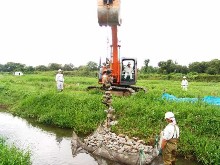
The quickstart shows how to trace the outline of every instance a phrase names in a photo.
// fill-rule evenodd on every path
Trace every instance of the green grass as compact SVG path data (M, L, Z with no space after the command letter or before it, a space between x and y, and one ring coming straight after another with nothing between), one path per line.
M181 81L157 80L139 80L136 86L142 86L148 89L147 93L140 92L135 95L128 97L119 97L113 96L113 106L115 110L116 119L120 122L112 128L115 133L124 133L131 137L135 136L146 141L148 144L152 145L155 138L165 126L164 115L166 111L174 111L177 121L181 131L180 133L179 154L186 157L193 157L203 164L217 164L220 160L219 156L220 152L219 148L220 144L220 106L208 105L200 101L195 103L177 102L173 102L162 99L162 93L165 91L178 97L202 98L208 95L216 96L220 96L220 83L194 82L189 82L189 87L188 91L182 91L180 85ZM64 91L60 93L56 91L56 86L54 78L55 75L43 73L36 75L27 75L18 77L5 75L1 77L0 90L0 106L8 107L8 111L19 116L26 117L30 117L35 119L39 122L51 125L55 125L64 128L73 128L77 133L87 135L94 131L100 123L104 121L106 116L104 111L106 107L101 102L103 93L92 90L87 92L86 87L92 85L98 85L96 78L77 77L65 76L65 84Z
M31 165L30 157L30 153L26 151L22 150L20 150L13 145L11 146L9 146L3 138L0 138L0 164L3 165Z

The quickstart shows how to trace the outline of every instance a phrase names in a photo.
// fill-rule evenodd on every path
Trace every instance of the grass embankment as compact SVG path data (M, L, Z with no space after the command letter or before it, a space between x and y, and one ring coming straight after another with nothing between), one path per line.
M145 87L149 90L148 93L139 93L130 97L113 97L113 106L116 111L116 117L119 122L113 129L116 133L124 133L131 137L135 136L145 140L147 143L152 144L156 135L165 127L164 114L167 111L172 111L176 114L176 118L181 130L181 136L179 146L179 154L183 156L194 157L203 164L218 164L220 161L220 152L219 148L220 144L220 107L216 106L208 105L200 101L196 103L172 102L161 99L163 90L178 97L202 98L207 95L220 96L219 83L214 83L190 82L190 86L188 92L183 92L180 87L180 82L174 81L161 81L140 80L136 85ZM54 78L55 73L48 75L27 75L20 77L7 76L1 77L0 94L0 105L9 106L8 111L14 114L24 117L31 117L42 123L72 128L78 133L88 134L95 130L98 124L105 120L106 115L104 111L105 107L101 102L102 98L102 92L86 91L87 85L97 85L97 81L95 78L65 77L65 90L61 93L57 93Z
M9 146L3 138L0 138L0 164L3 165L31 165L30 157L30 153L28 152L19 150L19 149L12 145L13 146Z

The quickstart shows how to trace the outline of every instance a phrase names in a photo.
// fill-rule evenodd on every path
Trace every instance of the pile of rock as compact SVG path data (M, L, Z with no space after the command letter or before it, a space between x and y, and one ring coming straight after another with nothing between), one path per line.
M153 148L152 146L148 146L144 144L143 140L138 140L138 138L134 138L136 137L130 139L129 137L122 134L117 135L114 133L110 132L110 130L106 128L99 132L96 132L92 135L84 139L84 143L89 147L93 147L97 148L98 147L105 146L107 149L116 151L119 153L125 153L123 152L130 153L139 153L141 149L145 152L144 153L148 154L153 152Z
M116 135L117 134L111 132L109 128L102 126L100 126L94 133L83 140L83 142L79 142L79 138L73 137L73 139L77 139L78 143L79 144L74 143L75 145L84 149L88 151L93 154L98 155L117 162L130 165L143 164L150 164L157 155L156 149L151 146L146 145L143 140L139 140L138 138L132 137L134 138L129 138L129 137L122 134Z

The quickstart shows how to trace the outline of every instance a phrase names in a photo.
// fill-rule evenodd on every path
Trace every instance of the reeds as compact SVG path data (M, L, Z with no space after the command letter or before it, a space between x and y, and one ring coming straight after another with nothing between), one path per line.
M2 138L0 138L0 164L3 165L31 165L30 156L30 152L22 150L21 150L17 148L13 145L6 144L6 141Z

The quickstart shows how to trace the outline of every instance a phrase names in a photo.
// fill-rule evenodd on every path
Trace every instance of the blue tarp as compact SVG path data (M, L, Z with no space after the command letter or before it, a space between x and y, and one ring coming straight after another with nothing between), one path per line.
M207 96L203 98L203 101L209 104L218 105L220 105L220 97L208 96Z
M196 98L178 98L173 95L167 93L163 93L162 98L168 100L179 102L196 102L200 99ZM200 100L208 104L219 105L220 105L220 97L209 96L206 96Z

